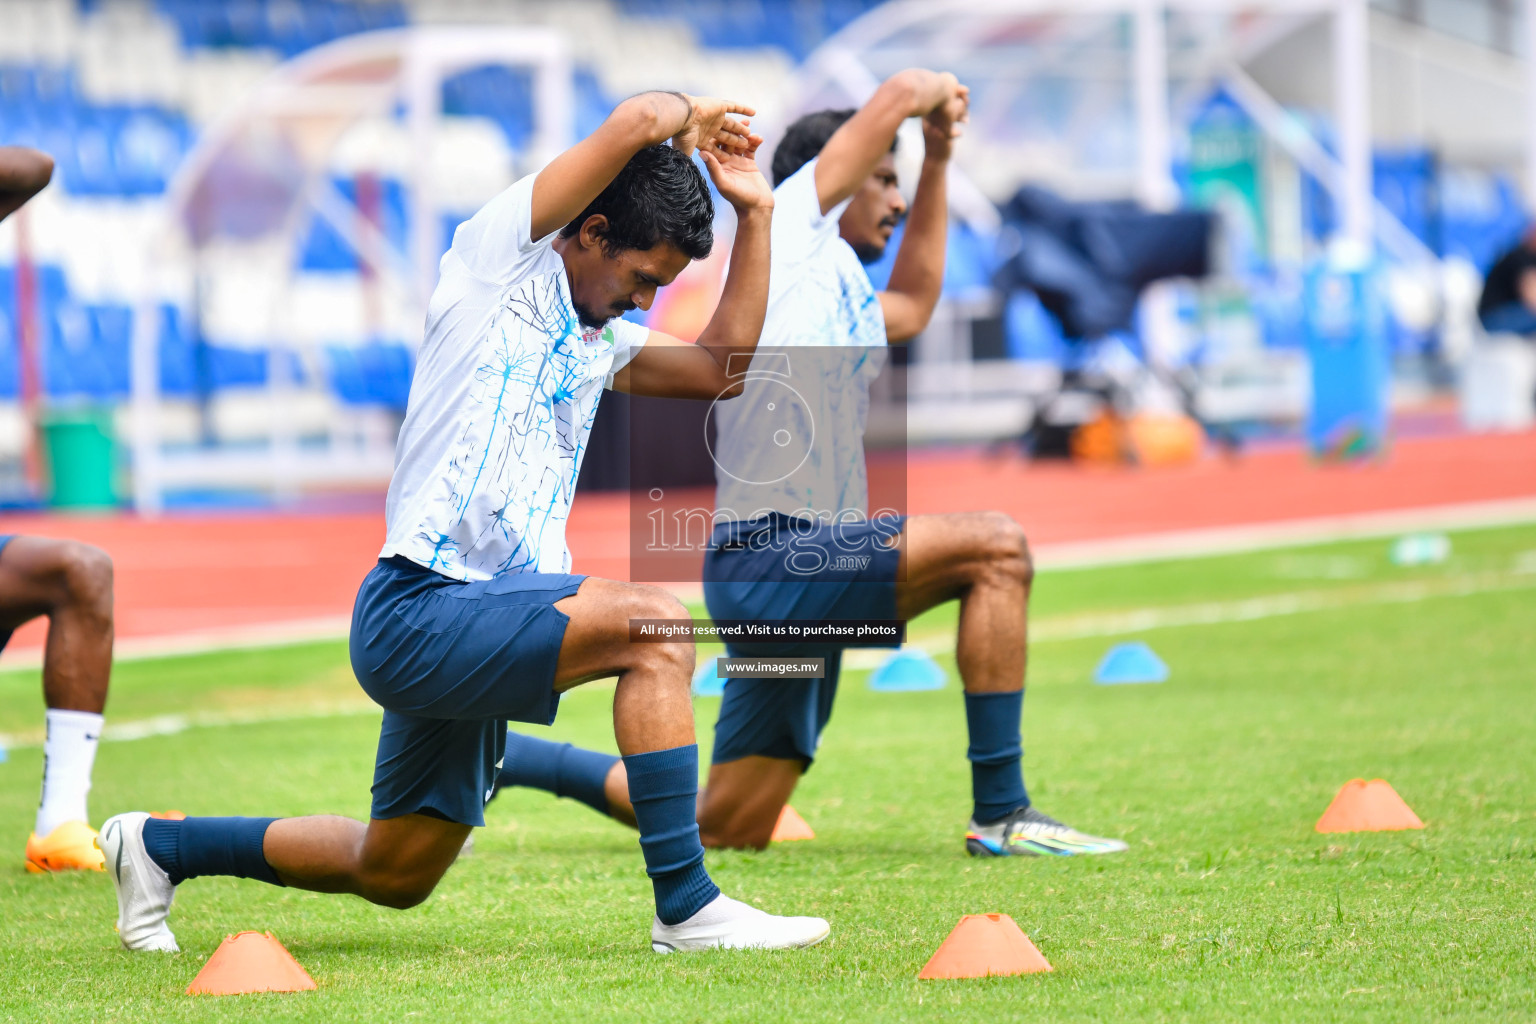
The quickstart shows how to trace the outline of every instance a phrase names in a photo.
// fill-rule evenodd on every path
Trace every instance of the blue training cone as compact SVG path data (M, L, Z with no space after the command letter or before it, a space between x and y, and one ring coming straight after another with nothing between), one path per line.
M0 743L0 763L4 763L8 759L8 755L4 745Z
M692 692L695 696L706 697L717 697L722 696L725 682L717 673L717 657L711 656L703 660L697 668L692 678Z
M902 648L893 652L870 675L868 685L871 690L887 692L921 691L942 689L946 683L946 674L930 655L918 649Z
M1109 650L1099 664L1095 672L1095 682L1104 685L1160 683L1169 679L1169 668L1143 641L1117 644Z

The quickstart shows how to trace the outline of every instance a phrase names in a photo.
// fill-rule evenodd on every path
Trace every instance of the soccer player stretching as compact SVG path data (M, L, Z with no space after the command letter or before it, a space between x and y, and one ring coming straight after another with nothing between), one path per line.
M459 852L494 788L511 720L549 724L562 692L587 681L617 676L613 721L656 906L650 941L657 952L723 947L799 948L820 941L830 930L822 919L774 917L723 896L706 873L695 815L698 759L689 692L692 643L630 644L629 619L686 614L663 590L571 574L564 527L596 407L605 386L645 395L711 398L732 384L725 371L730 351L750 353L761 331L767 298L772 193L754 162L758 138L730 115L752 111L718 100L651 92L623 102L594 134L500 195L457 230L432 299L387 504L387 541L358 594L351 632L351 662L362 686L384 709L368 824L341 817L151 819L142 812L119 815L104 824L101 842L118 895L120 939L132 950L175 950L166 918L176 885L198 875L232 875L317 891L353 893L378 904L406 909L425 900ZM648 308L657 290L711 250L713 209L705 179L688 157L695 146L739 218L731 268L717 313L695 346L614 318L636 306Z
M869 383L887 342L906 342L925 328L941 292L947 229L945 176L954 140L967 117L969 92L951 76L913 68L887 80L862 109L811 113L792 125L774 155L775 197L770 302L761 346L803 353L830 389L805 414L818 436L801 468L775 481L773 437L782 445L791 419L770 400L771 377L755 376L741 398L718 408L717 507L747 514L717 527L705 563L705 595L712 617L721 620L904 620L951 599L961 601L956 657L964 688L974 803L964 845L975 856L1070 855L1124 851L1124 842L1082 834L1039 812L1029 801L1022 776L1021 718L1026 658L1026 613L1033 572L1023 530L1005 514L984 512L869 519L863 447ZM732 656L825 656L825 679L731 679L726 682L699 819L705 845L761 848L767 844L781 810L813 758L833 706L841 650L834 645L732 645ZM514 735L500 781L574 796L622 820L633 820L623 763L616 758ZM892 153L900 124L911 115L924 118L925 155L906 230L886 291L875 293L860 263L878 259L907 208L899 192ZM830 568L808 579L793 563L808 558ZM734 463L754 470L734 475L724 467Z
M102 870L103 860L87 815L87 795L107 697L113 646L113 571L110 557L95 547L74 541L0 534L0 650L8 642L14 630L33 618L46 615L50 621L44 656L43 681L47 725L42 793L33 831L26 845L26 870L40 872L77 869ZM49 183L54 163L48 155L22 147L0 147L0 221L16 210Z

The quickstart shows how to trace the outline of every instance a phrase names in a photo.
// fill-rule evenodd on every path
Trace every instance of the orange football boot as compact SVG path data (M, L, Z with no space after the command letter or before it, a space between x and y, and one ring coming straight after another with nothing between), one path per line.
M104 856L96 844L97 832L84 821L72 820L59 825L45 837L39 838L35 832L31 834L26 846L26 871L38 873L72 870L104 871Z

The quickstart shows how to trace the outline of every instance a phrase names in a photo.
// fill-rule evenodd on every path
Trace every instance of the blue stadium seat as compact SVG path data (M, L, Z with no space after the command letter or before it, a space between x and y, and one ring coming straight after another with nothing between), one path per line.
M300 250L300 265L303 270L326 271L357 271L360 267L358 256L338 232L318 214L313 214ZM408 213L405 206L405 191L402 183L394 179L383 179L379 182L381 227L386 238L399 249L404 249L408 232ZM356 179L333 178L332 183L348 200L356 202Z
M603 90L600 81L594 73L584 68L578 68L574 77L576 100L576 120L575 137L584 138L596 130L617 105Z
M381 405L401 411L405 409L414 366L406 346L396 343L372 342L361 346L329 346L325 349L332 388L343 402L355 405Z
M184 48L221 48L258 47L275 49L287 57L356 32L401 26L409 22L404 4L390 0L350 3L339 0L304 0L300 2L269 2L265 0L158 0L158 8L175 23Z
M266 383L269 357L267 351L230 348L200 344L193 327L179 308L166 304L161 306L162 317L159 340L162 395L181 397L193 397L205 392L210 394L224 388L261 386Z
M879 4L880 0L824 0L809 4L796 0L620 0L620 7L631 17L681 20L693 28L700 42L709 47L730 49L772 46L785 51L798 61L802 60L828 37Z
M468 69L443 82L443 113L450 115L482 116L496 121L515 150L525 149L532 137L534 128L532 73L528 70L499 65Z

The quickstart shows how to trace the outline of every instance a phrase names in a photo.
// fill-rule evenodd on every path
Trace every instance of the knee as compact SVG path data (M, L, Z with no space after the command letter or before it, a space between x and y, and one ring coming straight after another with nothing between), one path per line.
M426 900L435 888L437 879L409 873L393 872L375 872L362 879L361 895L371 903L396 909L404 910L417 906Z
M114 569L110 556L102 550L91 545L72 541L61 542L58 558L58 569L67 601L105 618L111 618L112 610Z
M1033 583L1034 567L1024 528L1008 514L1000 512L983 513L983 524L984 541L988 571L1006 578L1009 582L1028 587Z
M636 657L655 667L681 672L684 679L691 677L695 658L695 646L691 636L666 642L635 644ZM628 610L630 618L681 620L691 618L687 608L671 593L661 588L637 585L633 589Z

